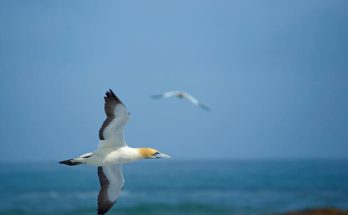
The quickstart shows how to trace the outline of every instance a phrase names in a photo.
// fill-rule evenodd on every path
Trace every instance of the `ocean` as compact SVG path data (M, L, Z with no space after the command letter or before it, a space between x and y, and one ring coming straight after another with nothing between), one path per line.
M338 160L304 160L300 161L282 160L256 160L202 161L168 161L147 160L136 163L124 165L123 171L126 182L122 195L108 214L129 215L145 214L150 215L206 215L210 214L227 215L236 214L240 215L275 214L301 209L323 207L332 207L342 209L348 209L348 161ZM77 166L71 167L49 162L45 163L0 163L0 214L23 215L46 215L69 214L73 215L96 214L96 201L99 185L96 168L87 166Z

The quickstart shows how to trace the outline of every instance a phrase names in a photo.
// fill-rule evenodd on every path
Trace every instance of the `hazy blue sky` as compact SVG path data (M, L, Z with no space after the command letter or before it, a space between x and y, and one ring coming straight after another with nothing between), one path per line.
M218 0L96 1L92 0L70 1L56 1L50 0L32 1L1 0L0 7L0 161L15 160L61 160L94 150L98 141L98 130L104 118L103 105L103 95L108 88L114 89L133 115L126 128L126 138L129 145L134 147L147 146L154 147L177 158L232 158L348 158L348 0L298 0L246 1ZM211 113L201 110L184 101L174 99L162 100L151 100L150 95L173 89L187 90L213 109Z

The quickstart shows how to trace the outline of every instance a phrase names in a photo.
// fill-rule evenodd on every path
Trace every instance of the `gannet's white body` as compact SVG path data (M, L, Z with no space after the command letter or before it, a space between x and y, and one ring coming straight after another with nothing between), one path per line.
M151 96L156 99L161 98L167 98L176 97L181 99L185 99L192 103L194 105L200 107L205 110L210 110L210 108L204 105L197 99L190 94L184 91L179 91L175 90L173 91L169 91L162 94L156 95Z
M123 146L119 148L107 147L109 148L99 147L95 152L91 153L88 153L77 158L75 158L75 161L82 162L86 164L97 166L104 166L116 164L121 164L128 163L145 158L139 153L139 149L126 146Z
M86 164L98 166L98 175L101 188L98 197L98 214L105 214L114 204L118 198L125 182L122 171L122 164L129 163L140 159L159 158L169 158L171 157L158 151L158 150L150 148L134 148L127 146L124 137L124 129L125 125L129 119L130 115L125 106L113 92L109 90L104 98L105 100L105 104L104 108L107 117L103 123L99 131L99 136L100 140L99 145L96 151L85 154L73 159L65 160L58 163L74 166L72 165Z

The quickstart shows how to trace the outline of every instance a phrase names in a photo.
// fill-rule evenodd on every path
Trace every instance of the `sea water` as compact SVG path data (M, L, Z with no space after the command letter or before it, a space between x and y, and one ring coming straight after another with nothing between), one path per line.
M275 160L225 161L174 161L147 160L136 163L125 165L123 169L126 182L121 196L108 214L131 215L143 214L152 215L198 215L213 214L226 215L239 214L243 215L266 214L277 214L293 210L322 207L333 207L341 209L348 209L348 161L340 160L327 160L279 161ZM87 166L78 166L70 167L51 162L45 163L0 163L0 214L29 214L41 215L72 214L76 215L89 214L96 214L96 202L99 186L96 168Z

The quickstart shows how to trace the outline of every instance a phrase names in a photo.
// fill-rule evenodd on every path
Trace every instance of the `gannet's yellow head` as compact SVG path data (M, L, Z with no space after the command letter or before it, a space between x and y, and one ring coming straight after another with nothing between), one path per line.
M171 158L170 156L160 152L158 150L151 148L138 148L138 151L141 157L145 159L149 159L164 158Z

